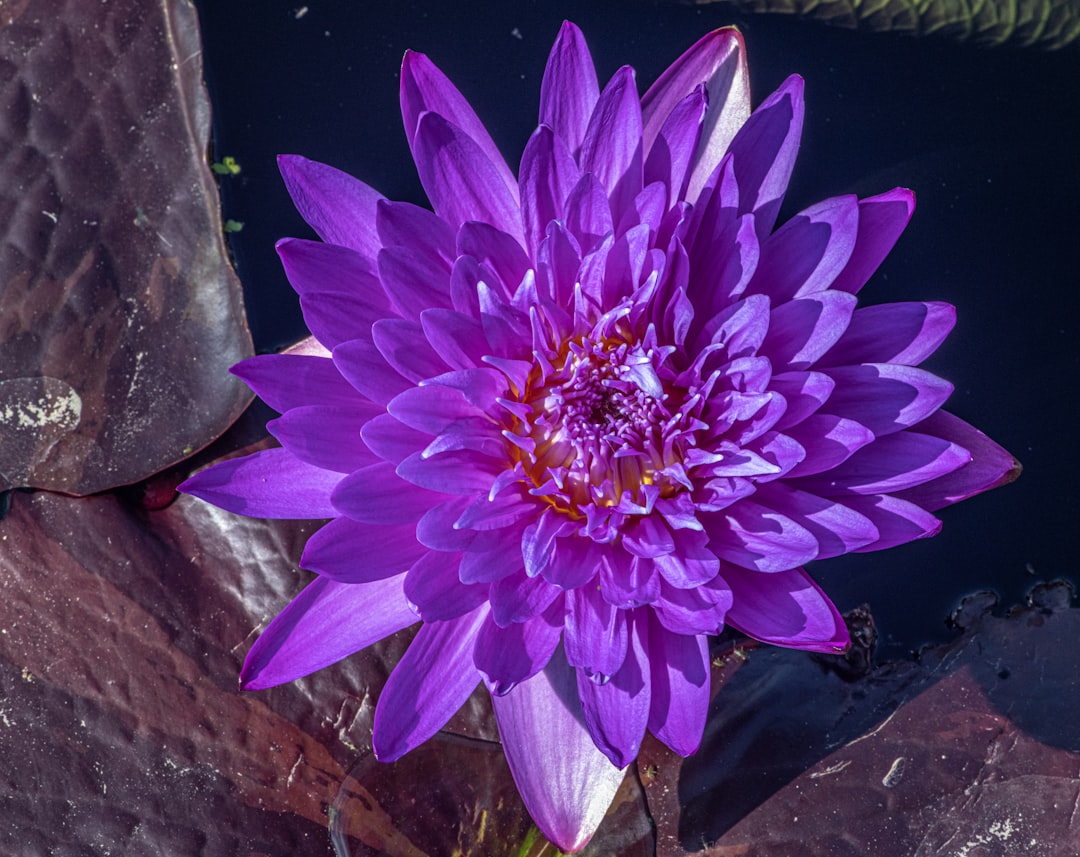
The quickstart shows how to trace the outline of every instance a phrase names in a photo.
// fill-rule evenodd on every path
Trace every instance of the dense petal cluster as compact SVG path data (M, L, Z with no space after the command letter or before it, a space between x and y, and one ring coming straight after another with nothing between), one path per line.
M282 447L217 465L186 482L185 491L247 515L333 519L311 537L301 564L319 575L267 628L247 656L242 683L256 689L303 676L416 622L420 630L381 694L372 738L379 758L394 759L434 734L483 681L491 694L510 766L537 824L562 848L578 848L589 838L648 729L680 755L696 750L710 701L707 636L729 625L759 640L814 651L841 652L849 642L843 619L801 566L846 552L878 550L936 533L935 509L1001 483L1016 472L1012 457L972 427L939 409L953 388L917 365L936 349L954 324L952 306L917 302L856 308L856 295L899 237L913 210L913 195L900 188L866 200L844 195L812 206L773 230L798 147L803 115L802 80L793 76L751 114L742 41L731 28L704 36L639 97L632 69L621 68L601 91L581 32L567 23L552 50L542 85L539 126L526 144L516 177L463 97L424 55L406 54L400 78L405 133L434 212L392 201L333 168L290 155L280 162L294 202L323 241L285 239L277 247L316 342L307 352L256 357L235 369L281 416L268 426Z

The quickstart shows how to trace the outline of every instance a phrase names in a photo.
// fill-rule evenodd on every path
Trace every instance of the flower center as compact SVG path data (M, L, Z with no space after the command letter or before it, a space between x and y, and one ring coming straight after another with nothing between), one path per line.
M525 407L513 430L526 472L535 487L530 491L575 518L591 507L637 506L649 508L658 496L670 496L685 479L680 463L686 444L681 406L686 392L673 384L674 374L662 364L672 349L649 347L617 337L584 336L565 343L558 353L536 359L521 400Z

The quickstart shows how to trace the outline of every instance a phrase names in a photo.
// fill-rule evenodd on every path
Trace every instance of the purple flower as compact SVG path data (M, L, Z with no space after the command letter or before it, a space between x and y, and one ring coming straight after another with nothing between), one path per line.
M640 98L631 68L621 68L601 92L581 32L565 23L550 56L541 91L540 123L525 147L516 178L465 99L424 55L407 53L401 73L401 105L408 141L434 212L384 199L368 186L330 167L289 155L279 161L293 200L323 241L285 239L277 247L317 344L304 353L255 357L234 369L282 416L268 425L282 447L218 464L185 482L184 490L234 512L265 517L332 519L310 539L301 564L319 575L268 627L251 649L241 675L244 688L264 688L308 674L417 622L420 630L380 696L372 741L379 758L392 761L435 734L482 681L490 691L507 758L526 805L542 830L564 850L580 849L593 833L648 729L679 755L696 751L710 702L707 637L728 625L758 640L811 651L842 652L849 640L841 615L801 566L811 560L890 547L938 532L934 510L1003 483L1018 471L1011 456L975 429L940 409L953 387L917 365L936 349L955 323L951 305L915 302L856 308L856 296L902 232L913 210L912 192L899 188L871 198L833 197L773 229L800 141L803 81L794 75L751 114L743 41L734 29L715 30L694 45Z

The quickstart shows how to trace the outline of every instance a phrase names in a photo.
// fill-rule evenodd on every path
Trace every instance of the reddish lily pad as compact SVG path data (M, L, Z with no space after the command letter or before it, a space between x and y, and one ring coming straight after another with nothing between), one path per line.
M101 4L70 0L22 0L0 8L0 305L0 488L30 486L83 495L139 480L183 458L221 434L251 400L249 392L226 369L252 352L239 284L226 259L214 179L205 158L209 128L209 106L202 82L197 18L190 3L123 0Z

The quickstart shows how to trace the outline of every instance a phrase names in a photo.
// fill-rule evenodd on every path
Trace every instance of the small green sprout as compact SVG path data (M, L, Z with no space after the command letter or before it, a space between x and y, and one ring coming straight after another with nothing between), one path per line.
M226 233L235 233L240 232L243 228L245 223L231 219L227 219L223 225L223 231Z
M218 175L235 175L241 172L241 168L234 157L230 156L226 156L219 162L213 162L211 165L212 170Z

